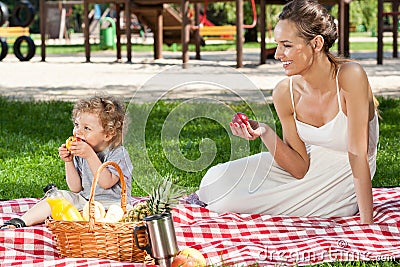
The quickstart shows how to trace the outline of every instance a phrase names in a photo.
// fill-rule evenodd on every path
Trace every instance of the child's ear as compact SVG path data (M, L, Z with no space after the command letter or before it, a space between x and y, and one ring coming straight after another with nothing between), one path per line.
M105 135L105 141L109 142L110 141L114 138L115 134L111 132L107 133Z

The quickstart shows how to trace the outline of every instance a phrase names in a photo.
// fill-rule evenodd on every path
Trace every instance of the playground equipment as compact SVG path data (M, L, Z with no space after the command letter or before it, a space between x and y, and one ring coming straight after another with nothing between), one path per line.
M33 21L35 13L35 9L29 1L25 0L21 0L21 1L17 3L13 11L12 16L12 21L14 26L10 26L0 27L0 41L1 46L0 57L0 61L4 59L8 53L8 45L13 43L13 48L15 56L21 61L29 61L35 55L36 47L34 42L30 36L29 30L29 26ZM0 26L2 26L7 23L8 25L9 14L7 6L4 3L0 2Z
M154 35L154 59L160 58L162 53L162 45L165 41L164 38L170 38L167 40L173 40L165 33L180 33L178 42L182 43L182 63L187 63L189 60L189 43L194 41L196 45L196 59L200 59L201 37L198 30L193 30L193 22L189 17L189 7L190 3L196 4L194 8L206 0L97 0L91 0L71 1L64 0L48 2L63 5L67 2L83 2L84 8L83 16L85 25L89 25L89 4L101 3L102 4L114 4L116 11L116 35L117 61L121 61L121 46L120 37L122 33L122 29L120 21L120 12L124 11L124 17L125 25L130 25L131 21L131 13L138 15L139 9L143 12L146 10L153 13L154 21L154 28L151 29ZM339 54L347 57L349 53L349 4L352 0L319 0L320 4L333 5L339 5L339 44L338 42ZM259 24L258 28L261 35L260 54L260 64L264 64L267 58L272 56L273 52L271 49L266 49L265 41L266 24L265 26L266 14L265 8L267 4L286 4L287 0L255 0L261 9L257 19ZM236 3L236 67L243 67L243 38L237 38L237 36L243 36L244 25L243 24L243 0L208 0L208 2L215 2L228 1ZM165 25L164 17L167 13L164 7L167 4L179 5L181 25ZM131 62L132 56L131 27L125 27L127 62ZM84 32L86 61L90 63L90 42L89 27L85 27ZM42 53L42 61L45 61L45 36L46 24L44 19L41 19ZM45 7L46 8L45 0L40 0L40 17L45 19L46 15ZM201 21L196 19L195 25L198 25ZM177 38L178 34L172 37Z
M193 29L192 21L189 18L189 5L194 2L195 6L195 9L199 9L199 4L203 4L205 0L170 0L166 1L156 0L130 0L132 4L147 6L148 8L162 5L163 4L171 4L180 5L182 20L181 33L182 55L182 63L186 64L189 60L189 44L191 40ZM349 25L349 2L352 0L320 0L319 2L323 4L334 5L339 5L339 53L344 56L348 55L349 47L349 33L348 29ZM244 35L243 16L243 0L224 0L223 1L236 2L236 38L236 67L239 68L243 67L243 38L237 38ZM286 4L287 0L258 0L260 7L260 13L258 21L260 24L258 28L261 34L261 58L260 63L264 64L268 56L270 56L271 52L265 45L265 21L266 17L265 6L268 4ZM200 59L200 48L201 44L198 40L196 43L196 59ZM158 18L158 29L162 29L162 12ZM162 39L162 34L155 33L155 37ZM208 0L209 3L214 2L221 2L222 0ZM195 25L200 24L200 20L195 19ZM201 34L197 33L196 39L200 40Z
M0 26L4 24L4 23L8 21L9 15L8 7L4 4L5 3L0 2Z
M33 5L27 0L21 0L21 1L17 3L13 10L12 17L14 27L15 26L27 27L32 24L36 11Z
M116 47L115 36L116 38L116 27L115 22L112 18L108 17L104 17L106 18L100 19L100 48L103 49L111 48L115 49Z
M383 32L388 31L392 32L392 36L393 40L392 44L393 50L392 54L393 58L398 58L398 34L399 28L398 30L399 21L398 17L400 14L399 10L400 0L378 0L378 35L377 58L377 64L383 64ZM385 30L384 25L384 17L392 17L392 23L390 28ZM384 12L384 6L385 2L390 4L392 11L388 12Z
M208 0L205 0L204 5L204 9L202 18L200 24L191 28L199 30L199 34L205 39L219 40L235 40L236 30L236 25L224 25L220 26L210 25L208 26L206 25L207 15ZM253 15L253 20L252 24L248 25L243 24L243 28L248 29L255 27L257 22L257 12L256 7L255 0L251 0L251 3Z

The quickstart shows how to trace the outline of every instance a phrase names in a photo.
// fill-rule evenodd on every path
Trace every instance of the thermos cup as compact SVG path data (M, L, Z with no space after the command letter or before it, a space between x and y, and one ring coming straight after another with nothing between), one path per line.
M146 250L156 261L156 263L162 267L170 267L175 256L179 251L177 243L175 231L173 223L172 216L170 213L164 213L162 214L157 214L145 217L144 219L145 225L135 227L134 232L135 239L136 245L139 249ZM143 247L139 244L137 236L137 231L145 228L149 237L150 241L148 245Z

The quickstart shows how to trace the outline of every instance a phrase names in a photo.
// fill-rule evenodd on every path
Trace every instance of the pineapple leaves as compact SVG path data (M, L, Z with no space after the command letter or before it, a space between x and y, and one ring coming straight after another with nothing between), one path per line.
M172 183L171 178L172 177L168 177L163 179L158 184L154 186L151 192L150 197L147 203L151 214L170 213L171 209L179 203L179 199L187 192L183 188L176 185Z

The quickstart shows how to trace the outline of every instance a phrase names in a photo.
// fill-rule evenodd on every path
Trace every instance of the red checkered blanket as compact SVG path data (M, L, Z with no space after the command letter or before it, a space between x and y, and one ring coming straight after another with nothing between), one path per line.
M374 214L376 225L360 225L357 221L358 217L334 218L324 219L313 217L276 216L264 215L226 213L218 214L194 204L183 204L176 208L173 214L179 248L192 247L200 250L207 259L209 264L216 266L225 265L234 265L239 266L257 263L261 266L280 265L288 266L297 265L305 265L324 262L368 260L392 261L400 258L400 188L374 188ZM142 264L122 263L108 260L94 259L85 259L59 258L51 232L43 225L21 229L0 231L0 266L142 266ZM38 199L27 198L0 202L0 223L24 212L35 203Z

